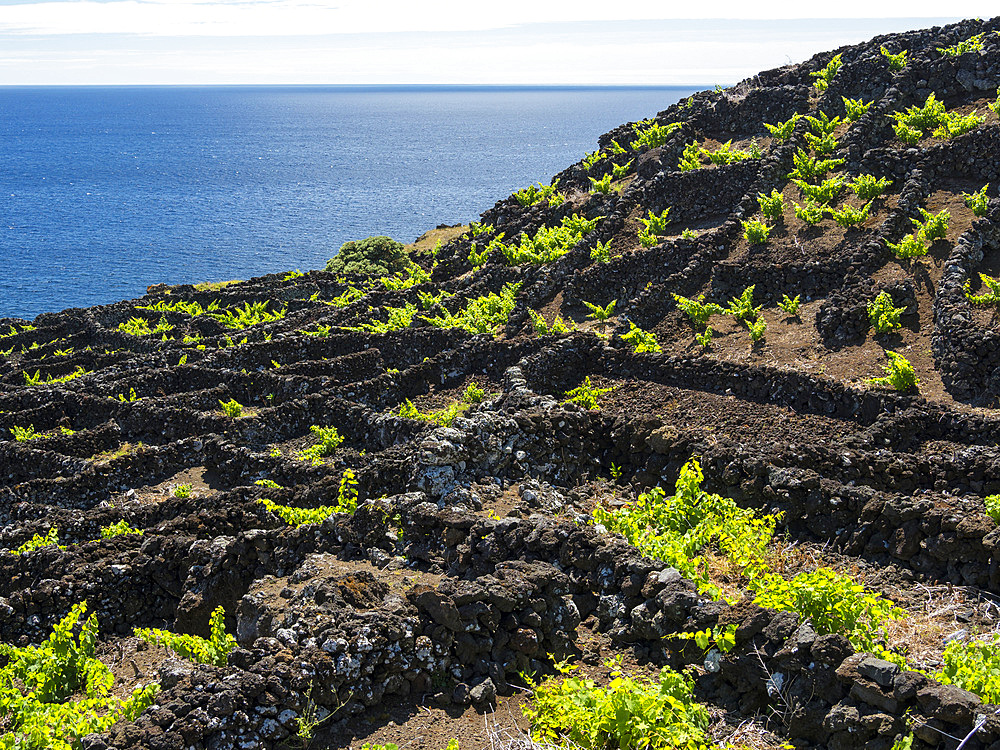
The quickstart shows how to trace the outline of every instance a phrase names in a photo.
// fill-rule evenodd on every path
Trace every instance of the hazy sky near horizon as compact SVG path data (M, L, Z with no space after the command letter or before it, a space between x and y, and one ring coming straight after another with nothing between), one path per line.
M0 85L85 84L413 84L711 85L732 83L762 70L806 59L817 52L868 39L874 35L947 23L965 17L989 17L992 3L960 0L945 5L919 0L874 3L847 0L834 4L796 4L795 12L839 18L784 18L776 4L723 1L709 4L649 2L610 3L579 0L508 0L498 4L445 0L422 2L342 0L0 0ZM940 16L942 7L955 15Z

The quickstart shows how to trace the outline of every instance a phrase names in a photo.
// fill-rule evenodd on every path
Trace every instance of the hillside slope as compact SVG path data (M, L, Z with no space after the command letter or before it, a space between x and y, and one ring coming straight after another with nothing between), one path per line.
M750 747L887 748L912 734L913 747L951 747L974 731L969 747L1000 747L996 650L1000 587L1000 501L1000 322L991 278L1000 274L999 18L878 38L682 101L648 121L624 125L600 138L599 150L540 188L512 195L394 279L343 277L323 271L263 277L220 287L156 287L143 299L0 323L0 636L19 648L41 641L81 601L97 616L97 655L114 674L113 696L158 682L154 705L83 740L86 749L352 747L374 740L436 749L455 736L464 750L486 745L478 710L531 702L516 686L566 657L604 686L615 654L634 675L691 667L692 700L706 707L692 737ZM218 606L237 642L222 666L195 664L133 635L134 627L204 635ZM34 704L0 719L0 731L23 731ZM493 740L526 722L501 710ZM985 639L985 665L972 664L976 639ZM677 636L709 630L708 645ZM83 680L57 699L83 697Z

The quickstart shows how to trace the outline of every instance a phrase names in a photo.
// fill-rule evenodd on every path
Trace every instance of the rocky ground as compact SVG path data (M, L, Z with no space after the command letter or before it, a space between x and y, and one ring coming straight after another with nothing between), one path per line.
M666 665L695 668L696 697L711 709L713 741L738 747L888 748L912 732L914 747L949 747L1000 748L1000 718L978 696L934 679L946 641L990 634L1000 626L1000 534L983 501L1000 490L1000 326L995 307L968 300L1000 266L1000 124L992 109L1000 79L1000 18L880 38L756 76L730 89L701 93L656 115L655 124L677 123L658 145L632 144L652 123L626 124L601 138L599 154L558 174L557 197L526 206L512 196L484 213L476 228L440 228L412 254L432 279L402 289L321 271L263 277L220 287L155 287L141 299L0 323L0 476L0 638L18 647L42 640L74 604L85 601L100 623L98 655L114 672L116 695L155 681L161 689L151 708L81 742L85 748L359 748L367 741L431 748L526 747L521 672L552 673L552 657L576 659L600 683L615 653L636 673ZM591 523L594 508L622 508L651 486L670 488L691 456L700 457L706 488L762 513L782 512L772 557L783 576L830 566L900 605L907 615L886 628L883 643L919 672L859 652L844 633L822 633L794 613L757 607L740 574L720 564L712 577L734 604L703 594L677 571ZM784 142L766 128L798 114L835 117L832 175L888 177L893 183L857 227L843 228L828 216L811 228L792 209L801 192L787 177L815 133L803 117ZM502 233L506 243L575 214L600 221L582 240L552 262L512 264L496 249L475 269L469 259ZM132 635L137 626L208 636L209 615L221 605L237 644L224 667L194 664ZM900 141L890 114L923 104L932 91L953 112L983 116L970 132ZM726 303L750 285L767 327L759 342L733 316L715 315L708 347L672 295ZM510 318L493 333L433 326L420 316L439 316L520 282ZM335 503L347 468L358 478L358 510L293 527L258 501L309 509ZM899 260L887 247L913 231L921 210L951 213L946 232L923 257ZM735 647L707 670L703 651L667 635L735 624ZM735 148L759 147L759 157L678 170L689 143L713 150L731 139ZM761 218L757 195L782 192L785 208L766 242L750 245L742 222ZM423 414L459 402L472 381L486 394L445 426L399 414L408 399ZM911 362L920 387L903 393L869 381L883 374L888 349ZM883 289L903 311L900 329L872 332L867 307ZM276 319L240 327L176 302L232 311L250 302ZM312 459L300 453L315 443L311 426L334 426L345 441L330 454ZM425 308L396 330L352 330L408 305ZM669 224L646 246L637 238L644 218L670 207ZM565 399L586 377L605 392L591 410ZM656 335L661 352L637 352L625 337L634 325ZM962 196L988 184L989 207L977 218ZM13 550L55 528L60 542L18 554ZM551 325L560 315L570 330L539 335L529 310ZM873 103L855 122L846 122L844 97ZM952 56L939 52L979 34L983 48ZM836 53L843 63L822 91L815 82ZM583 302L604 306L616 301L608 321L594 321ZM122 521L142 532L101 538L101 529ZM784 294L801 300L794 316L778 308ZM618 166L607 194L590 188ZM881 47L909 58L894 71ZM234 418L219 407L232 399L245 408ZM836 203L860 206L847 189ZM303 716L319 723L303 737Z

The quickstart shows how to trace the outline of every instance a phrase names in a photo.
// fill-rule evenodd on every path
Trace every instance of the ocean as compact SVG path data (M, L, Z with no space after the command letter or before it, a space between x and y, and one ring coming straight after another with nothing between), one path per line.
M284 270L321 268L345 241L383 233L407 243L438 224L467 223L514 190L550 177L597 147L597 137L623 122L649 117L696 90L686 88L247 87L0 87L0 315L31 319L39 313L110 302L143 294L147 285L240 279Z

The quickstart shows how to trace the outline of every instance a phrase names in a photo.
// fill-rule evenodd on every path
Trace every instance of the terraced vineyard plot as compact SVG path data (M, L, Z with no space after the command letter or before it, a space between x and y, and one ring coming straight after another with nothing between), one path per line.
M1000 75L999 20L913 32L850 47L673 105L650 121L626 124L601 137L598 150L542 186L501 201L470 226L436 230L411 246L406 268L382 279L311 270L213 286L155 286L144 299L0 323L0 641L5 643L0 702L0 746L79 748L352 748L416 738L421 748L525 746L529 733L586 747L639 746L857 748L1000 747L996 669L1000 587L1000 340L996 317L1000 248L996 98ZM593 718L627 694L671 695L671 719L614 712L614 734ZM68 644L40 686L24 671L45 643ZM585 697L594 711L548 715L562 691ZM946 50L979 34L982 48L951 55Z

